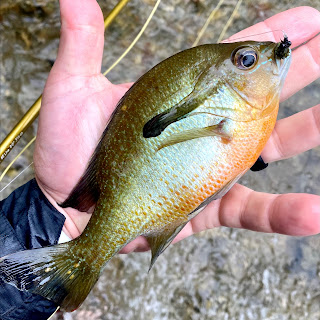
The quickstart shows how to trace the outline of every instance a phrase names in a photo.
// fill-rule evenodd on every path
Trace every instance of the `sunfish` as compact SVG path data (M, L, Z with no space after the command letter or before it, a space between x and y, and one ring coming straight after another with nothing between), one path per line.
M62 205L84 211L95 205L94 212L82 235L70 242L49 247L19 252L0 258L0 280L49 299L66 311L73 311L79 307L97 281L105 265L120 249L140 235L144 235L150 244L152 255L151 266L186 224L192 218L208 203L223 196L234 184L257 160L275 125L278 109L280 92L289 68L291 56L290 42L286 37L281 43L251 41L203 45L183 51L161 62L141 77L120 100L107 126L82 178Z

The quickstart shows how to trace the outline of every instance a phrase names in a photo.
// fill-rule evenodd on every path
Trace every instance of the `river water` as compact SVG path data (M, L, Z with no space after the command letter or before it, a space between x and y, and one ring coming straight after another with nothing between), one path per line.
M186 239L168 249L158 260L151 272L147 273L151 253L136 253L116 256L108 265L98 283L80 309L71 314L59 315L59 319L123 320L165 319L202 320L207 319L230 320L262 319L267 320L320 320L320 237L291 237L224 228L217 228ZM5 136L41 93L52 64L56 56L59 39L59 7L57 1L45 0L21 1L4 1L0 5L1 66L0 73L1 93L0 116L0 141ZM164 0L142 38L128 55L108 76L111 81L117 83L134 81L155 64L174 53L191 46L204 22L217 2L212 0ZM259 173L248 173L240 182L256 190L274 193L305 192L320 195L320 147L287 160L271 164L268 169ZM103 63L104 70L123 52L143 24L152 8L153 0L132 0L107 31ZM320 10L320 0L288 1L246 0L243 4L227 32L227 36L287 9L306 4ZM286 117L320 103L319 79L280 105L279 118ZM234 8L235 0L226 0L205 34L202 43L215 42ZM0 185L0 190L14 177L32 162L32 147L14 165ZM0 168L0 172L35 134L37 122L28 130ZM34 175L31 167L0 194L0 200ZM115 5L114 1L98 1L104 13L108 13Z

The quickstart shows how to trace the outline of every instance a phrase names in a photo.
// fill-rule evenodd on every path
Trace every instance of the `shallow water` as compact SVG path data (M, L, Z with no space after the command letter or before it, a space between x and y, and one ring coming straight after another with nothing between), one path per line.
M129 320L152 319L221 319L316 320L320 319L320 238L316 236L303 238L264 234L225 228L218 228L184 240L168 249L159 259L148 275L149 253L137 253L116 256L108 265L101 278L88 298L80 309L73 313L64 315L64 319L125 319ZM57 1L42 0L22 1L0 3L0 34L2 38L1 72L0 141L4 138L16 122L42 92L46 78L57 52L59 32L59 14ZM178 51L190 47L209 13L218 1L193 1L169 0L162 3L145 34L132 51L109 75L109 79L116 83L133 81L158 62ZM320 147L293 158L272 164L264 172L247 174L241 181L255 190L276 193L301 192L320 194ZM106 33L107 41L103 62L104 70L123 52L140 28L151 9L153 1L132 0ZM267 18L281 11L300 5L307 5L320 9L319 0L297 1L244 1L226 36ZM280 105L279 119L320 103L319 80L312 84ZM235 0L226 0L216 19L209 27L201 43L215 42L232 11L235 4ZM32 161L32 148L18 160L1 185L0 189ZM0 168L0 172L36 132L36 122L25 134ZM34 172L30 169L0 195L0 200L12 190L31 178ZM113 6L116 1L99 1L105 15Z

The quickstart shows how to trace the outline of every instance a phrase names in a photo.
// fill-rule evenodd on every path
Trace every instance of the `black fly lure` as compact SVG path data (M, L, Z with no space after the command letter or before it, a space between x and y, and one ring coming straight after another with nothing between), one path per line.
M291 45L291 41L289 41L287 36L285 35L283 40L281 40L280 44L278 46L275 51L275 54L276 58L281 59L282 59L286 58L289 54L290 51L289 48Z

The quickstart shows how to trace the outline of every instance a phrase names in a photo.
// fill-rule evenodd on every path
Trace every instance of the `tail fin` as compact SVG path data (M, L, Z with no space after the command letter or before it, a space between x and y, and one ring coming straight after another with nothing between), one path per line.
M66 311L73 311L79 307L85 299L98 279L100 272L92 270L90 266L82 259L78 259L75 255L71 254L70 249L74 241L54 246L18 252L4 257L0 258L0 281L10 284L22 291L28 291L32 293L38 294L52 301Z

